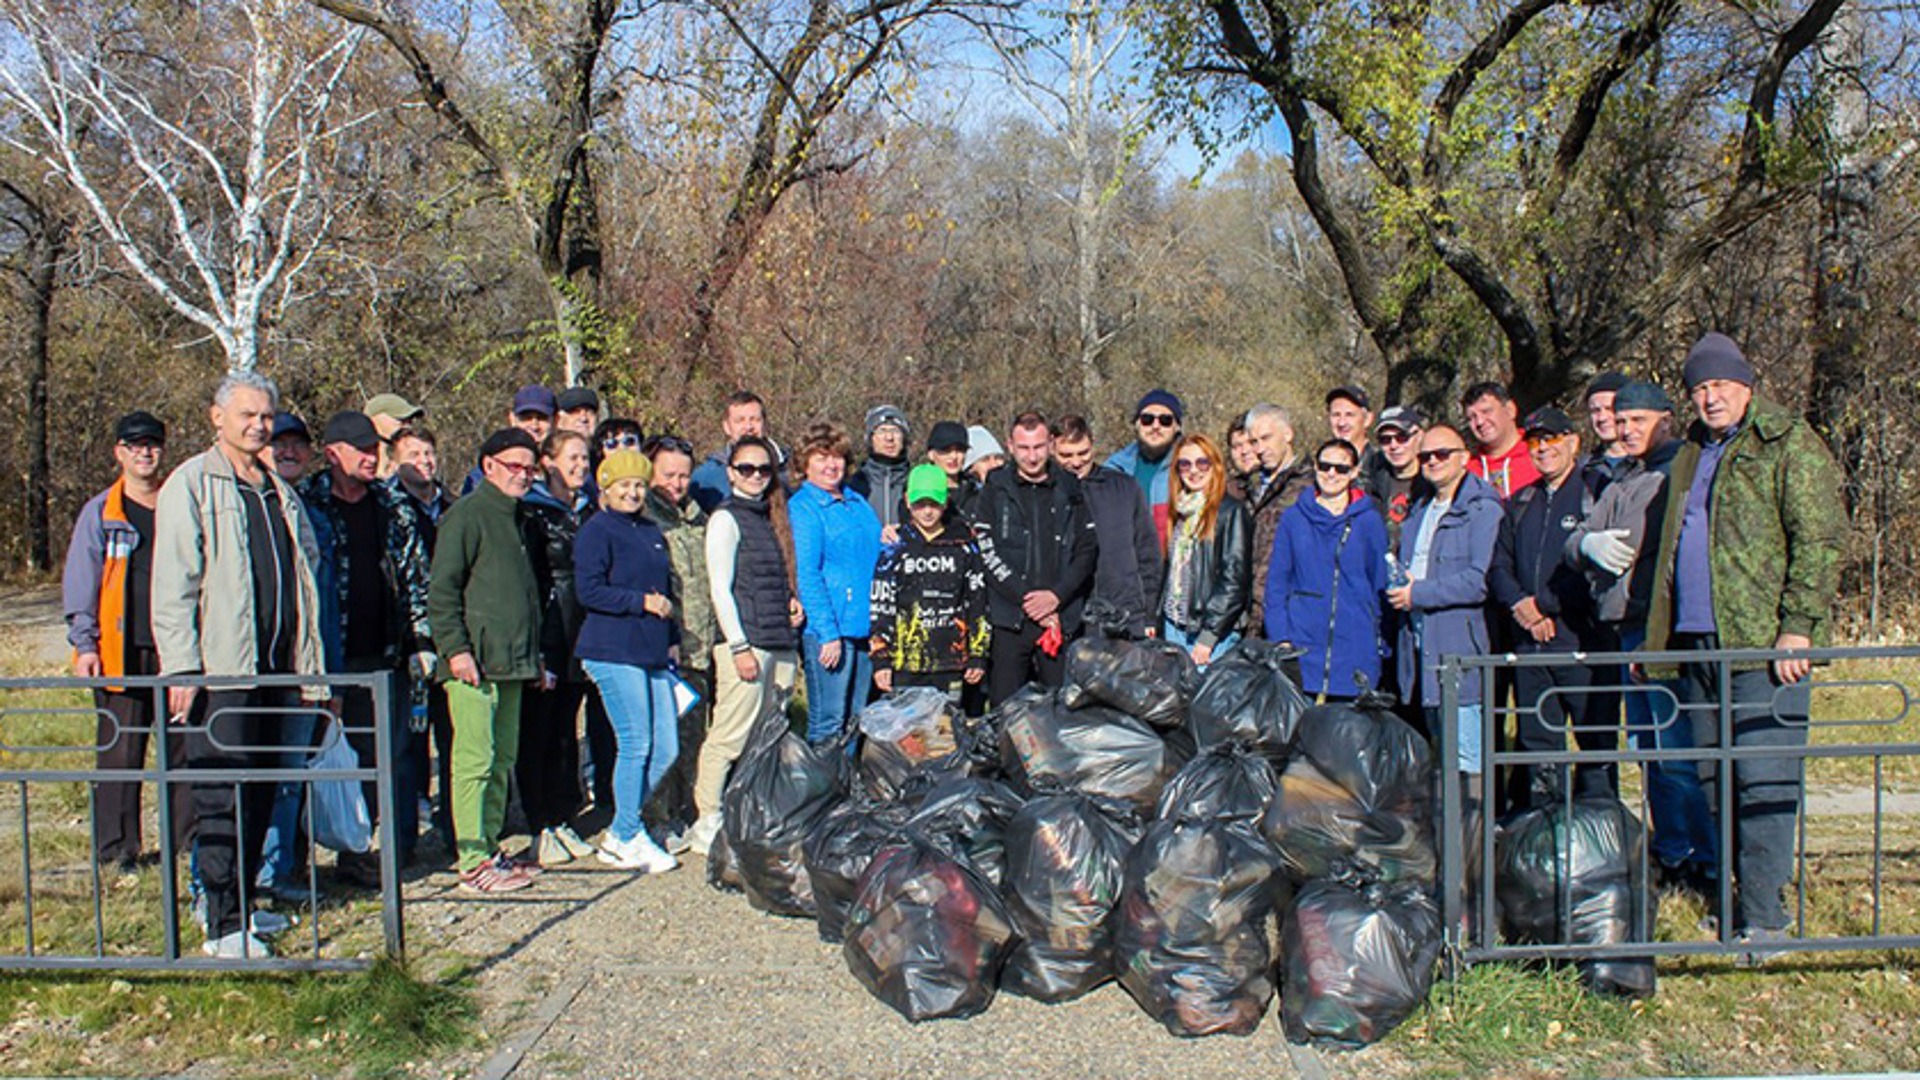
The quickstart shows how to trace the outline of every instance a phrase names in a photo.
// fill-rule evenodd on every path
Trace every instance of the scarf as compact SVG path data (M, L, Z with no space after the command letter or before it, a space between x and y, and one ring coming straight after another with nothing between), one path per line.
M1194 579L1194 557L1199 539L1199 528L1205 501L1205 491L1190 490L1180 494L1174 502L1176 523L1169 541L1169 558L1166 594L1163 609L1164 616L1175 625L1185 629L1190 602L1199 585Z

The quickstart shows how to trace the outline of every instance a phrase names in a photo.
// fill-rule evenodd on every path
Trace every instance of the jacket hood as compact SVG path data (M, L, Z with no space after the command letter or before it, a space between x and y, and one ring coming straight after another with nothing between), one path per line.
M1466 473L1461 485L1455 493L1450 512L1462 510L1480 501L1488 501L1498 506L1502 505L1498 492L1491 484L1476 474Z
M1367 515L1378 513L1373 500L1363 495L1356 498L1351 498L1347 506L1337 514L1329 511L1311 494L1304 493L1296 503L1309 525L1319 532L1329 534L1336 533L1351 523Z

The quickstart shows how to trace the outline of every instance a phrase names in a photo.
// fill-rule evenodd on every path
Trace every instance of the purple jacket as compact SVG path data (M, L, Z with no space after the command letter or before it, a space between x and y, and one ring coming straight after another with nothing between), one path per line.
M1416 680L1421 689L1420 703L1430 707L1440 705L1439 664L1444 656L1487 654L1490 649L1485 607L1489 593L1487 579L1505 510L1495 489L1477 475L1467 474L1433 536L1426 575L1411 584L1412 614L1423 622L1418 649L1412 619L1402 619L1396 654L1402 699L1411 702ZM1416 540L1433 501L1428 497L1415 506L1401 529L1399 561L1410 567ZM1459 700L1462 705L1481 702L1481 679L1471 678L1462 681Z

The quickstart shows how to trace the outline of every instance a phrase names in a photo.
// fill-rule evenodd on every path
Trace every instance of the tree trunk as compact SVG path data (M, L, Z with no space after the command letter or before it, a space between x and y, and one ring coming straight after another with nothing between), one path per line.
M29 459L27 498L30 568L36 572L52 569L50 504L49 391L51 321L59 264L64 251L64 231L62 222L43 220L43 227L35 239L30 279L32 313L29 346L27 438Z
M1827 439L1846 474L1845 497L1849 514L1872 501L1864 489L1872 480L1863 475L1866 458L1864 417L1869 408L1871 334L1868 296L1869 252L1878 181L1871 158L1859 149L1868 132L1868 105L1855 74L1863 58L1858 14L1850 4L1839 13L1819 51L1821 76L1832 104L1828 137L1838 150L1818 192L1819 214L1812 245L1814 348L1808 417Z

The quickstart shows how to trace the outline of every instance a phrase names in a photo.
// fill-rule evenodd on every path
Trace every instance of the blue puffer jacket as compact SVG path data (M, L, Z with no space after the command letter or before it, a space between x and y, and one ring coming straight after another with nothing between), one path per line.
M608 511L594 515L580 529L573 546L575 593L585 612L573 653L580 659L625 664L654 670L669 666L669 648L679 640L675 620L646 613L643 602L647 593L659 593L675 600L670 557L663 532L645 516Z
M843 487L836 496L812 483L805 483L791 497L787 505L794 543L798 597L806 616L805 632L821 642L844 638L864 638L869 635L871 618L871 586L880 552L881 525L862 496Z
M1432 540L1427 572L1411 584L1412 613L1423 622L1418 649L1412 619L1403 619L1397 645L1398 671L1403 700L1409 701L1417 679L1422 690L1421 705L1439 706L1438 666L1444 656L1486 654L1490 649L1485 607L1489 592L1487 579L1505 510L1493 487L1477 476L1468 473L1439 524ZM1430 497L1416 505L1401 529L1399 561L1411 568L1413 552L1423 521L1432 508ZM1481 702L1481 678L1464 678L1461 683L1460 704L1469 705Z
M1381 635L1381 594L1387 585L1386 526L1373 500L1356 490L1355 497L1342 512L1334 515L1308 494L1283 512L1274 540L1264 601L1264 630L1269 641L1288 642L1307 651L1299 660L1304 690L1346 697L1378 686L1383 646Z

